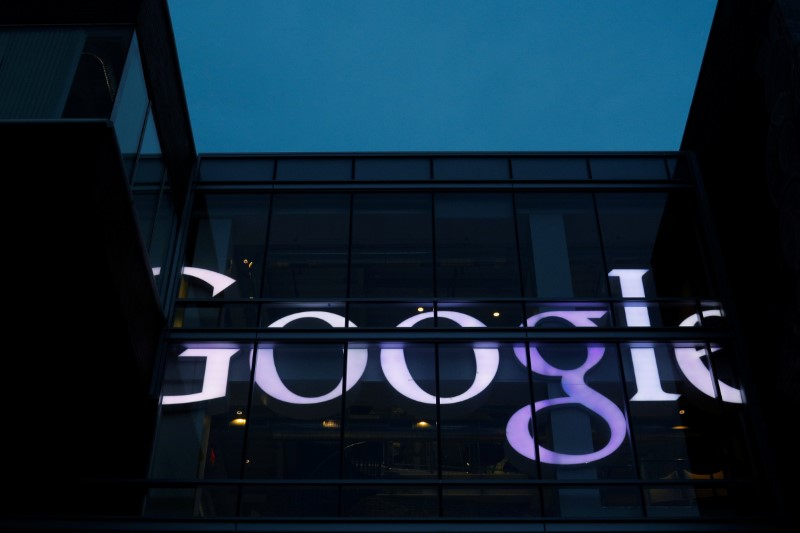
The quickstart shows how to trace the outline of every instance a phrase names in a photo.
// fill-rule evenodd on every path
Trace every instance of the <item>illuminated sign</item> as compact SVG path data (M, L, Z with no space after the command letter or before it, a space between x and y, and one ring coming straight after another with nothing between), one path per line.
M518 361L536 375L559 378L565 396L541 400L522 407L510 416L506 426L506 437L510 446L524 457L550 464L582 464L606 458L623 444L628 432L626 416L616 404L586 383L585 375L602 360L605 350L603 346L587 344L585 361L577 368L565 369L554 366L545 360L535 345L513 347ZM533 414L542 410L563 405L580 406L599 416L609 427L608 440L601 449L586 454L559 453L536 444L530 430ZM403 347L380 347L380 366L389 385L405 397L424 404L457 404L478 396L491 384L498 370L500 358L499 349L475 346L473 350L476 365L474 380L462 394L448 397L437 397L422 389L408 368ZM328 392L318 396L302 396L290 390L279 376L272 348L260 348L249 357L251 367L255 364L254 381L268 395L283 402L299 405L319 404L335 399L354 386L364 374L368 357L367 348L348 347L345 377ZM178 358L206 358L201 392L182 395L166 395L161 398L164 405L185 404L225 397L230 361L239 350L227 348L190 348L179 354ZM715 385L710 369L702 360L710 355L705 348L675 347L675 361L690 384L707 397L716 398L718 388L721 401L732 403L744 403L743 391L718 380ZM664 391L656 360L655 348L644 346L630 348L636 392L629 400L639 402L677 400L681 395ZM598 327L594 321L605 317L605 310L561 310L544 312L528 317L522 326L533 328L544 319L559 318L576 327ZM614 269L608 275L619 279L623 300L645 298L643 279L647 269ZM320 320L333 327L357 328L356 324L335 313L323 311L304 311L288 315L270 324L267 328L282 328L297 320L310 318ZM651 327L648 309L641 299L623 303L627 327ZM439 311L436 315L453 321L461 327L487 327L471 315L453 311ZM204 280L217 290L225 281L210 275L208 270L184 268L182 273ZM423 312L400 322L397 328L409 328L423 320L435 317L433 312ZM694 314L681 321L680 327L692 327L700 323L701 314ZM702 311L702 317L722 317L720 310ZM711 353L720 348L711 346Z

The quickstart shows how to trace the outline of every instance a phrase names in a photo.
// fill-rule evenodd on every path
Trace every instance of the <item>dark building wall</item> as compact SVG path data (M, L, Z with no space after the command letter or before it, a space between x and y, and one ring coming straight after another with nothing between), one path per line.
M796 480L800 472L795 456L794 427L786 422L786 413L796 413L800 403L800 205L800 4L789 1L719 1L681 147L696 153L720 241L721 253L733 292L756 389L754 401L760 404L768 444L788 514L797 491Z

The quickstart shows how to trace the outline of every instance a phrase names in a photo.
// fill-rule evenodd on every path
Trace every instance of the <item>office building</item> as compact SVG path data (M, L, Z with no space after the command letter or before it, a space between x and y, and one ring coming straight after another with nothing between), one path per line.
M797 10L787 2L719 3L681 150L672 152L588 153L396 153L196 154L167 7L162 0L132 0L110 7L101 2L12 2L0 22L0 121L12 199L21 199L29 220L7 225L6 239L16 268L10 277L12 330L36 332L7 354L5 401L9 429L2 448L7 470L1 523L7 531L609 531L780 531L792 515L794 465L790 429L797 406L797 225L798 153L791 144L797 123Z

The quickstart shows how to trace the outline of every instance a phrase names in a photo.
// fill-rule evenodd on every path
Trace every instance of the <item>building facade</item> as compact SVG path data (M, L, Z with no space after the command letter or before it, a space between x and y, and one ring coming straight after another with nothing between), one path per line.
M90 1L66 10L56 2L14 3L0 23L0 130L10 165L20 176L10 182L12 198L36 198L37 230L7 232L6 244L24 267L10 290L19 317L48 316L38 331L45 338L26 357L10 356L8 371L27 386L4 391L11 432L3 447L11 490L2 504L2 527L7 531L117 530L407 531L779 531L790 517L792 463L783 414L797 406L785 392L773 396L759 346L791 345L792 303L764 312L750 294L732 246L721 183L730 172L699 115L715 106L701 101L713 82L702 75L682 151L653 153L501 153L195 154L166 1L132 0L113 7ZM766 342L750 321L758 313L789 315L785 332ZM791 11L770 3L777 28L791 28ZM720 3L711 38L733 17L727 3ZM759 236L740 235L744 249L758 250ZM770 280L796 292L791 275ZM778 360L793 368L791 347ZM793 391L791 369L780 391ZM753 41L766 30L754 22ZM754 214L772 215L765 203ZM760 194L757 175L749 191Z

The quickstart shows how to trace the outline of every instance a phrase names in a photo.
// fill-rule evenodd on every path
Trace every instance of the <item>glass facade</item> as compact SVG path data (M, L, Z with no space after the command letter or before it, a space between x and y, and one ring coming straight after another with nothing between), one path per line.
M680 153L646 156L460 156L218 157L201 159L175 267L165 348L161 408L150 476L165 486L150 490L144 513L155 517L233 517L510 518L523 520L693 518L741 515L758 508L761 472L748 436L752 430L734 326L727 320L696 186Z

